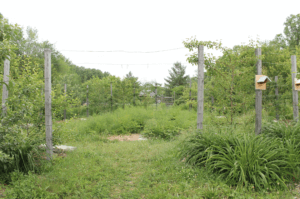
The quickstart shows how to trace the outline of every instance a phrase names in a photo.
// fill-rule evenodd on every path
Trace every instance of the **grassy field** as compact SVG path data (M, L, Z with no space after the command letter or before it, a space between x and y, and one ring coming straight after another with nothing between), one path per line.
M218 178L218 174L212 172L205 167L196 167L186 163L184 158L179 155L182 142L190 136L194 130L188 123L194 125L195 112L182 111L174 109L159 113L151 112L145 113L141 110L132 110L136 115L143 114L146 121L141 120L135 133L143 133L144 129L159 125L158 120L162 119L162 113L174 123L178 118L182 119L186 115L192 115L176 131L173 137L167 136L168 139L163 139L148 133L150 139L143 141L134 141L130 142L110 141L106 138L111 134L127 134L131 132L119 126L117 121L126 121L131 114L124 116L121 110L113 114L91 117L86 120L72 120L67 123L56 123L57 133L64 144L77 147L75 151L57 155L51 163L44 163L42 173L31 173L27 175L17 172L12 173L12 181L8 186L1 185L3 197L10 198L292 198L296 195L295 191L278 189L260 190L231 186L222 179ZM110 126L110 131L104 129L105 118L115 118L114 127ZM245 123L236 127L236 131L243 129L253 129L252 125ZM212 125L207 125L205 131L217 132L219 127ZM239 118L239 122L251 120L250 114ZM214 125L212 117L204 119ZM154 135L158 135L164 130L160 130ZM223 122L224 118L215 122ZM118 131L114 129L123 129L123 131ZM158 129L164 129L163 125Z

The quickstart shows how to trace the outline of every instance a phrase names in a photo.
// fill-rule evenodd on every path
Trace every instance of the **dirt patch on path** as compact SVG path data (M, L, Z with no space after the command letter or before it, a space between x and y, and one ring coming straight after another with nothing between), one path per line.
M7 186L4 184L5 185L1 184L0 185L0 198L5 198L4 191L5 193L5 189L4 186Z
M127 141L135 141L139 140L140 136L140 134L133 134L129 135L121 135L111 136L106 139L108 139L112 141L112 140Z

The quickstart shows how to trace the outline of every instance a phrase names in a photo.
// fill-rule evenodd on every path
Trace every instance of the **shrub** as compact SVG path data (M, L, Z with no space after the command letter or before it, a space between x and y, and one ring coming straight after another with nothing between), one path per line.
M7 182L11 180L10 179L9 173L16 170L27 173L29 171L38 171L40 165L41 153L38 149L39 145L44 142L43 135L37 132L32 132L28 135L19 128L21 127L14 126L9 128L10 132L3 135L0 144L0 149L2 150L3 158L0 158L0 175L1 181ZM37 161L39 162L37 165Z
M286 158L289 162L290 163L292 168L293 168L290 172L294 174L290 178L294 177L294 181L299 179L298 173L300 172L299 170L300 158L300 123L292 122L290 124L283 121L280 121L276 123L275 122L269 123L264 124L264 125L262 129L262 134L269 139L280 139L280 140L284 147L287 151Z
M287 188L285 183L289 180L286 176L291 176L295 177L295 173L297 172L297 168L294 168L289 155L289 151L280 139L267 137L262 135L258 136L251 134L245 134L230 132L223 132L221 131L217 133L213 132L199 133L195 133L189 137L183 142L179 153L182 158L186 158L187 163L200 167L204 167L212 172L218 173L221 178L231 185L238 186L254 187L258 189L273 187Z
M24 65L24 69L20 75L20 78L11 78L8 88L9 90L9 97L6 101L5 105L7 110L5 114L0 115L1 122L0 127L0 151L10 157L10 161L7 161L8 158L0 159L0 177L2 181L9 181L9 172L16 170L27 172L31 170L36 170L36 168L32 154L36 152L39 145L45 142L45 134L40 132L45 132L45 123L43 111L44 107L44 102L41 100L42 96L40 89L43 84L42 77L41 69L37 63L32 63L31 58L25 56L24 60L11 59L11 65L12 71L17 70L17 64L21 64Z

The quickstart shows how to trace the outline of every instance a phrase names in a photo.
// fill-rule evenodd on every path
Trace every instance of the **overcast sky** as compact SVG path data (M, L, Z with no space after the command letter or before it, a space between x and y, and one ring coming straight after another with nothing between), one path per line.
M187 63L185 55L189 53L183 46L182 41L195 35L198 40L209 41L222 40L225 46L230 47L249 41L249 37L254 39L258 37L262 40L272 40L276 34L283 32L283 24L289 15L300 13L300 0L275 1L267 0L212 0L208 1L200 0L195 1L153 0L149 1L141 0L137 1L125 0L84 0L79 1L73 0L0 0L0 12L12 23L16 23L25 28L29 26L37 28L40 41L49 40L60 51L76 65L99 69L122 78L130 71L142 81L155 81L159 83L164 83L164 79L169 75L168 71L176 61L183 63L187 67L186 71L188 75L195 76L196 67ZM176 48L184 48L176 50L156 53L127 53L69 52L64 50L97 51L110 51L114 50L135 51L153 51L166 50Z

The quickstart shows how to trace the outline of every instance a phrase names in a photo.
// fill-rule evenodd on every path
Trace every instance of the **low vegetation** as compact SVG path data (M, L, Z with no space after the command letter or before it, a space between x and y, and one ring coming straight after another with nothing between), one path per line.
M210 172L217 173L220 179L224 180L229 185L241 187L245 187L257 190L280 189L288 189L287 184L291 183L294 181L299 181L299 153L297 149L297 145L293 139L284 142L280 139L264 135L264 134L257 136L246 132L226 131L221 131L217 133L205 132L207 133L195 133L186 140L180 151L181 153L181 157L185 157L188 163L197 167L206 167Z
M72 120L68 123L61 123L57 125L58 130L57 136L64 141L73 140L80 140L85 139L86 135L90 134L115 135L137 133L141 133L147 137L170 139L179 134L180 131L191 128L196 125L196 116L195 111L182 110L178 107L172 108L162 105L157 108L154 106L148 107L148 109L141 107L127 107L124 109L120 108L112 113L108 113L92 117L87 120L80 123L72 122Z
M217 58L206 53L204 62L207 67L204 78L205 92L204 105L205 109L203 127L202 131L196 130L197 89L198 83L197 76L188 78L185 74L185 66L175 62L165 88L155 82L146 82L142 84L130 71L123 79L98 70L85 68L74 65L48 42L38 42L37 30L28 27L26 39L20 25L12 25L0 13L0 47L0 68L3 68L4 60L9 59L10 63L9 97L6 101L6 114L0 114L0 197L13 198L247 198L292 198L299 195L295 189L300 180L300 124L286 121L293 119L292 110L290 60L292 55L300 56L299 41L293 41L293 37L278 35L273 41L263 42L250 40L248 44L226 48L221 42L201 41L191 38L183 42L184 46L192 52L186 60L192 64L198 64L198 46L203 45L209 49L221 50L223 55ZM44 83L44 48L51 48L52 91L53 143L75 146L76 151L56 153L52 161L47 161L45 150L39 146L45 142ZM262 50L262 55L263 73L272 79L278 75L278 81L268 82L268 88L263 95L263 127L261 135L254 135L255 113L253 109L255 102L254 81L257 59L254 52L260 46ZM141 134L149 140L130 142L111 141L106 138L112 135L123 135L132 133ZM167 96L172 107L166 107L163 103L156 105L157 96ZM286 27L293 27L291 20L298 20L300 15L292 15L287 20ZM273 122L278 113L281 121ZM80 118L89 111L90 117ZM62 121L63 117L65 109L67 121ZM66 94L63 87L66 83L68 89ZM273 94L278 87L279 96ZM0 71L0 79L4 74Z
M196 112L183 110L179 107L170 108L162 107L145 109L140 107L119 109L114 112L83 119L75 119L64 122L55 123L55 135L62 143L77 147L76 151L55 154L52 162L42 161L38 171L31 171L26 174L17 170L10 173L10 181L8 186L1 185L5 190L4 194L6 198L178 198L291 198L297 195L294 190L294 183L299 181L298 163L299 157L297 140L293 141L300 127L296 123L284 129L285 123L278 123L266 124L261 136L253 136L253 121L251 124L241 121L251 121L253 114L244 115L234 119L240 123L235 126L217 124L226 122L226 118L218 118L207 113L204 119L207 124L201 134L190 126L195 125ZM122 142L107 140L108 135L129 134L130 132L141 133L149 139L145 141ZM170 133L162 124L171 125L176 129L176 133ZM157 128L161 130L151 130Z

